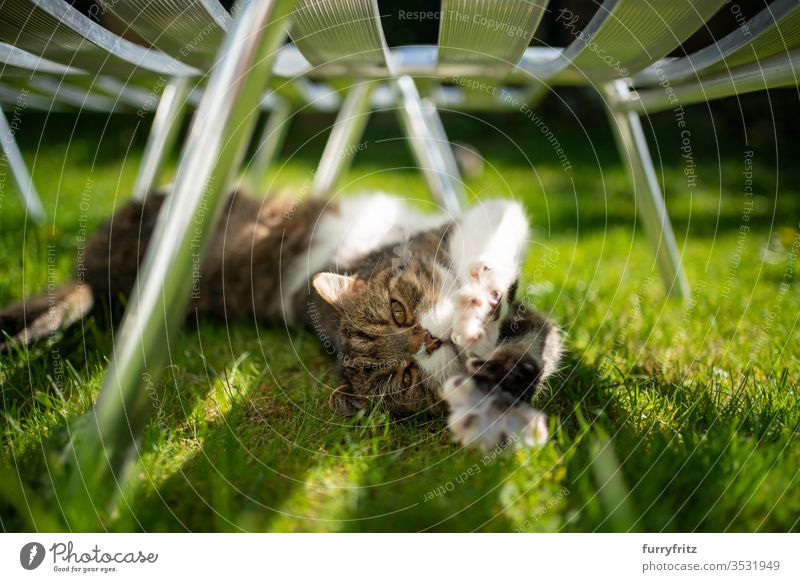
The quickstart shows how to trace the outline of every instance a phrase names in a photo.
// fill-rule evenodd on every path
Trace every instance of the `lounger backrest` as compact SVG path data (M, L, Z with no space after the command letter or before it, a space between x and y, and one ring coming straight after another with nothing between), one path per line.
M217 0L187 0L180 2L164 0L99 0L100 6L112 13L140 36L165 53L178 60L205 70L212 64L227 31L233 22L231 16Z
M310 63L316 66L324 64L332 72L338 71L351 76L359 76L384 72L391 70L386 43L381 24L376 0L355 0L344 2L333 0L302 0L296 5L290 34L295 44Z
M491 76L501 76L516 65L522 57L547 9L548 0L525 1L513 0L500 0L493 2L477 0L443 0L440 16L440 27L438 45L438 61L440 69L452 74L458 72L458 65L481 66L491 70Z
M755 16L747 21L743 21L735 30L710 45L687 56L660 62L658 67L652 67L634 76L634 81L638 86L665 81L680 81L715 72L723 71L796 48L800 45L800 2L796 0L776 0L762 10Z
M12 2L4 2L0 14L0 41L12 44L19 48L61 64L84 69L94 74L103 73L122 75L151 74L166 74L176 76L188 76L200 74L197 69L186 65L157 50L143 47L118 36L83 14L63 0L16 0Z
M581 28L577 16L566 8L558 12L555 21L574 39L558 58L533 68L534 75L540 78L552 78L558 76L560 82L593 83L630 76L668 54L699 29L724 4L724 0L673 0L661 2L643 2L639 0L606 0L586 26Z

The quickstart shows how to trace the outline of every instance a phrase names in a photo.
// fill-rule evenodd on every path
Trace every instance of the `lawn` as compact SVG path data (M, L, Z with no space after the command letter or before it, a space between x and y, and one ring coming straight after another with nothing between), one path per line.
M528 119L519 114L482 120L451 114L444 119L452 139L475 145L486 158L485 171L466 182L472 197L513 196L525 202L533 225L533 242L521 286L522 299L558 320L570 346L562 369L535 403L550 415L552 438L542 449L496 453L460 449L452 443L442 418L397 420L378 413L343 421L326 405L335 370L310 333L204 321L184 329L177 341L141 447L113 507L100 510L93 528L120 531L791 531L800 530L799 337L800 170L797 144L761 125L748 126L747 144L740 125L723 128L701 107L690 112L691 158L682 157L680 131L669 114L656 117L653 149L693 293L687 303L665 299L651 249L639 225L631 190L603 118L575 120L552 113L551 122L573 168L565 172L550 144ZM47 226L29 224L7 178L0 186L1 305L69 279L78 240L126 200L134 178L146 128L134 117L26 115L18 135L50 214ZM6 531L60 528L65 499L54 492L52 472L65 439L67 421L85 412L96 398L111 348L112 329L91 319L53 344L0 355L1 427L0 527ZM428 196L391 116L378 116L371 125L341 190L381 189L423 200ZM263 190L306 187L323 143L322 118L307 117L295 124L280 162L263 181ZM751 171L753 194L744 192Z

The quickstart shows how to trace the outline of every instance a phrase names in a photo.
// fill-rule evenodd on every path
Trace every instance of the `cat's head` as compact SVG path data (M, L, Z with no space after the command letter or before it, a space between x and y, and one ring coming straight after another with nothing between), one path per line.
M429 262L411 258L399 267L394 260L379 261L367 276L320 273L313 278L313 285L319 296L335 309L339 318L338 336L343 383L332 395L331 402L337 412L346 415L377 406L396 414L407 414L428 410L442 412L439 390L445 379L461 370L463 364L454 345L431 334L423 325L436 306L442 285L442 276L431 267Z

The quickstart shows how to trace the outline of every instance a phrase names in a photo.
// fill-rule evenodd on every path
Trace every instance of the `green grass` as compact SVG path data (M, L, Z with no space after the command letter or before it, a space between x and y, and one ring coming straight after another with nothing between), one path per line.
M658 118L654 148L693 292L688 305L665 300L651 250L639 226L627 179L603 120L587 134L576 122L553 120L574 168L563 173L549 146L521 116L494 120L495 126L454 116L445 120L453 138L475 144L488 159L485 174L468 182L473 196L515 195L525 201L535 230L522 288L523 299L561 322L570 347L562 370L536 402L551 416L552 440L541 449L494 456L454 447L441 418L397 421L379 413L344 421L328 410L327 398L336 381L333 367L308 332L267 329L243 321L227 327L207 320L185 328L178 339L136 461L113 508L95 526L113 531L466 531L778 531L797 530L800 512L798 380L800 376L798 252L800 205L800 170L795 145L750 135L755 185L752 210L744 223L743 139L739 134L717 134L706 117L690 117L698 186L688 189L674 120ZM28 224L7 180L0 201L0 245L3 249L0 305L68 279L83 226L91 230L126 199L136 171L144 127L133 136L133 120L115 117L104 130L105 119L81 116L73 135L74 118L26 117L20 135L51 216L45 227ZM54 344L0 356L1 409L0 524L4 530L59 529L64 498L56 494L48 471L67 439L67 421L85 412L96 398L111 348L111 330L89 320ZM426 200L426 191L391 123L378 117L343 187L348 191L379 188ZM282 163L265 179L265 187L303 189L318 156L323 137L309 120L292 131Z

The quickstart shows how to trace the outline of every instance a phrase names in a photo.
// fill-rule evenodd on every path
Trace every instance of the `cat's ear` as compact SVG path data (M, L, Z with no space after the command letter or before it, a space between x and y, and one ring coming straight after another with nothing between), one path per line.
M312 283L315 289L322 299L339 311L343 296L355 288L357 279L354 277L325 272L316 274L312 279Z
M329 399L329 404L334 411L340 415L349 417L355 415L358 411L362 409L361 402L356 395L351 393L351 388L349 384L343 384L334 390Z

